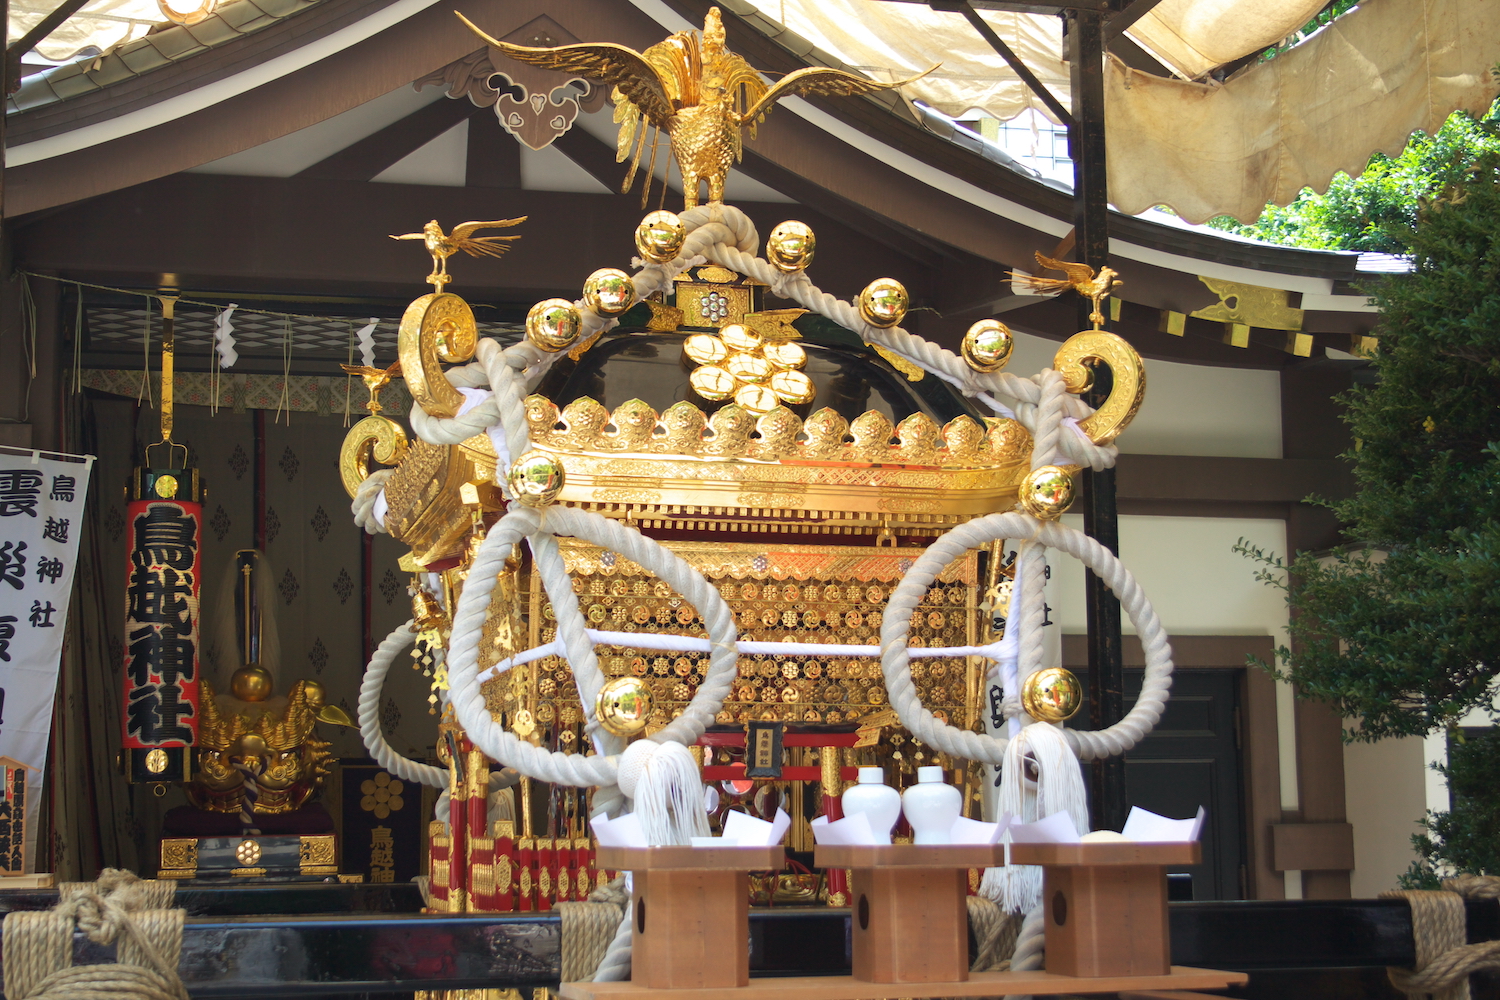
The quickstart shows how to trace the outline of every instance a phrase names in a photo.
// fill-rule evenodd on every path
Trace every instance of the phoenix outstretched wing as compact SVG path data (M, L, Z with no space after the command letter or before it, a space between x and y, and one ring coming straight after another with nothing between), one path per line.
M547 48L514 45L491 37L459 13L459 18L486 43L517 61L544 68L572 73L615 87L642 112L653 125L664 127L675 111L668 88L654 67L639 53L627 47L609 43L586 43Z
M472 256L486 255L499 258L509 249L509 244L520 238L519 234L500 236L473 237L473 233L482 228L508 228L526 221L526 217L504 220L466 222L455 227L450 234L450 240L456 249L460 249Z
M741 122L750 122L764 115L780 98L795 95L855 96L905 86L928 75L939 67L935 65L923 73L905 80L887 83L837 69L818 67L810 67L788 74L762 95L740 118Z
M1094 278L1095 270L1087 264L1055 260L1037 252L1035 258L1039 266L1047 270L1061 271L1067 274L1067 283L1072 286L1080 288Z

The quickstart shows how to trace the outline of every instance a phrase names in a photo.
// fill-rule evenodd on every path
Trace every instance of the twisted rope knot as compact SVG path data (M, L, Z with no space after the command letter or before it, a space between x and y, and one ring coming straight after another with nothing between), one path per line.
M184 911L160 908L170 903L176 887L172 882L147 882L128 872L107 868L96 883L65 883L61 888L61 901L52 911L12 913L5 918L3 939L5 995L13 1000L187 1000L188 994L178 975ZM75 928L84 932L91 941L101 944L117 943L117 964L72 967L72 941Z
M1466 875L1443 881L1441 890L1404 890L1381 893L1381 898L1404 899L1411 908L1415 957L1415 969L1387 968L1388 977L1395 987L1413 998L1431 997L1435 1000L1469 1000L1468 976L1473 972L1500 968L1500 940L1468 944L1465 899L1500 899L1500 877Z

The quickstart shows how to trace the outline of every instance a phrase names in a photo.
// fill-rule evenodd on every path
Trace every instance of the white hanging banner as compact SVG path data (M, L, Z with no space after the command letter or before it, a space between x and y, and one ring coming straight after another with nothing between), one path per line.
M4 778L0 810L0 871L21 872L35 834L35 806L46 761L67 614L93 457L0 449L0 765Z

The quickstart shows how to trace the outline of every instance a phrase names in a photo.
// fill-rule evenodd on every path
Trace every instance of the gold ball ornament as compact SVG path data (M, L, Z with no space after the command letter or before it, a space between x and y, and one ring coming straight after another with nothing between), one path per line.
M232 675L230 686L233 696L245 702L260 702L266 700L273 692L273 679L268 671L257 665L249 665L239 669Z
M801 405L809 402L815 397L815 388L810 378L802 371L781 371L773 374L770 379L769 386L776 396L785 403L793 405Z
M655 211L644 217L635 234L636 247L644 259L656 263L669 263L678 256L686 236L685 226L677 215L669 211Z
M567 349L577 340L581 332L582 316L574 304L562 298L551 298L537 302L529 311L525 323L527 341L542 351L553 353Z
M778 369L785 370L801 369L806 363L807 358L805 350L799 345L790 341L778 341L765 344L762 349L761 354Z
M719 338L732 352L751 353L761 349L763 341L760 335L740 324L729 324L720 329Z
M733 375L719 366L705 365L694 370L689 377L689 382L694 392L705 400L720 401L730 398L736 390L737 382Z
M809 266L815 254L816 240L812 229L803 222L789 220L778 224L771 232L766 243L766 260L779 270L789 273L803 270Z
M652 702L650 690L645 682L635 676L624 676L611 679L601 687L596 700L596 716L602 728L614 735L625 737L633 736L645 730L651 712Z
M742 382L759 383L766 381L774 370L772 364L764 358L755 354L732 354L723 366L731 375Z
M239 752L241 756L258 756L264 754L267 749L267 745L263 737L257 734L252 733L242 736L239 742Z
M326 701L326 692L322 684L316 681L303 681L303 693L306 704L315 710L323 707Z
M630 275L617 268L602 268L590 275L583 286L583 300L590 309L602 316L616 316L628 310L635 301L635 289Z
M1008 362L1014 346L1014 338L1010 329L1005 323L995 319L986 319L975 323L970 327L962 341L961 352L966 363L975 371L989 373L1003 369Z
M904 319L909 305L909 294L900 282L891 278L880 278L871 282L859 295L858 306L862 319L871 326L884 329L896 326Z
M693 334L684 343L683 352L695 365L721 365L730 354L729 348L717 337L707 334Z
M1083 694L1081 683L1075 674L1063 667L1051 667L1034 672L1026 680L1022 688L1022 705L1027 714L1039 721L1054 723L1060 723L1070 718L1078 712L1082 704Z
M563 465L557 457L541 451L528 451L513 463L507 475L507 481L511 494L524 505L535 507L544 507L556 501L565 483L565 475Z
M750 383L740 385L734 396L735 403L744 409L756 415L763 415L773 412L781 403L776 393L766 386Z
M1019 501L1025 511L1042 520L1056 520L1069 508L1075 497L1075 491L1072 477L1064 470L1056 466L1043 466L1029 473L1023 480L1019 488Z

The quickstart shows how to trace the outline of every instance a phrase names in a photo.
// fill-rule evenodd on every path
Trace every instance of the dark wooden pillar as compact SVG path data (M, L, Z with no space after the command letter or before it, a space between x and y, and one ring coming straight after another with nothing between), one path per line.
M1070 60L1073 122L1069 130L1069 146L1074 168L1076 259L1098 270L1108 262L1108 217L1103 78L1103 22L1098 12L1074 11L1067 16L1067 53ZM1091 571L1086 578L1086 605L1088 637L1090 728L1100 730L1113 724L1123 716L1123 665L1119 601ZM1123 757L1092 762L1090 788L1091 823L1095 829L1121 830L1128 808ZM1084 471L1083 512L1086 532L1112 551L1119 553L1115 471L1108 468L1100 472ZM1091 301L1078 296L1079 330L1090 329ZM1107 369L1096 372L1095 405L1109 392Z

